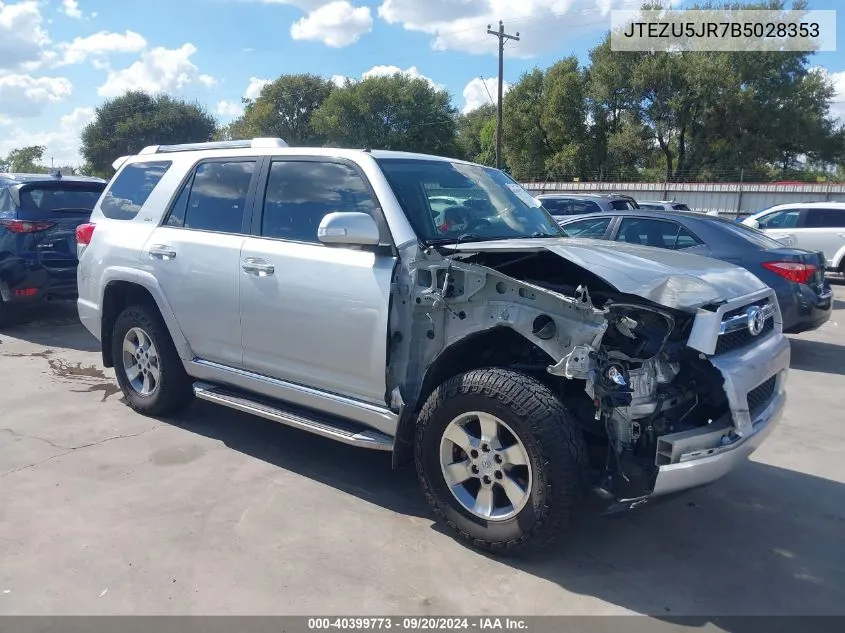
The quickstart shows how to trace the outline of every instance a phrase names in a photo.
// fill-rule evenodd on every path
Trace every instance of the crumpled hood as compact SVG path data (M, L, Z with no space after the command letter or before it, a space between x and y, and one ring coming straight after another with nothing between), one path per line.
M540 238L536 239L519 239L469 243L443 247L461 254L549 251L593 273L621 292L638 296L669 308L692 310L711 303L719 303L741 297L765 288L764 283L747 270L719 260L677 251L602 240L570 238Z

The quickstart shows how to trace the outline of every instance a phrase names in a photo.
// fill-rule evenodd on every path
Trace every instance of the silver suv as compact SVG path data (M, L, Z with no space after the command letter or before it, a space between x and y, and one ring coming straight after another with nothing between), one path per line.
M658 496L714 481L746 458L772 430L783 411L789 352L775 295L749 272L729 264L683 253L601 241L568 239L534 198L500 170L450 159L384 151L290 148L279 138L239 142L152 147L114 162L117 170L87 224L78 229L80 318L102 343L103 365L113 368L129 406L146 415L172 414L197 397L353 445L392 452L395 467L413 460L428 502L454 533L480 548L502 551L546 543L569 523L588 487L607 500L609 510L628 509Z

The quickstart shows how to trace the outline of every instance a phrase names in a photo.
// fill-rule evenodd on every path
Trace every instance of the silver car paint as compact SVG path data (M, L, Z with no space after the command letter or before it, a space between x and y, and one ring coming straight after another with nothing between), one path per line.
M746 270L728 263L682 252L615 242L611 244L601 240L569 238L550 239L544 238L467 243L455 246L454 250L460 253L491 252L536 252L547 250L597 275L621 292L636 295L667 307L688 310L708 304L726 301L766 288L758 278Z
M597 345L607 326L602 309L460 259L480 250L549 251L594 272L621 291L697 314L690 343L703 351L714 346L720 316L730 305L748 303L767 292L755 277L736 267L701 257L657 249L584 240L521 240L457 246L458 257L448 258L422 247L374 158L382 153L348 150L288 149L208 151L129 158L122 166L144 160L173 160L173 165L133 221L107 220L97 205L91 218L97 225L94 239L81 258L79 311L86 327L99 338L102 297L108 282L119 280L138 283L148 289L161 310L187 371L196 378L221 382L354 419L393 435L404 406L417 402L428 370L442 353L458 342L493 327L509 327L560 362L576 348ZM395 277L386 283L395 259L337 247L307 247L325 265L333 260L338 266L327 266L326 274L336 274L348 262L361 267L347 278L317 278L302 245L252 238L239 256L277 257L292 285L276 284L265 294L251 285L261 280L245 279L240 266L222 273L222 296L212 247L220 235L195 230L197 243L207 240L208 249L193 252L189 271L201 271L199 286L190 285L194 294L209 293L196 302L173 296L188 286L169 287L156 281L155 267L143 247L168 242L152 237L165 209L185 174L198 160L223 156L322 156L352 160L364 171L378 199L400 256ZM733 415L748 418L745 396L762 375L787 374L788 346L779 328L769 337L779 349L774 358L768 345L751 346L740 355L722 357L715 364L726 380ZM231 296L233 276L237 279L238 311L250 333L239 332L250 368L237 367L238 351L210 349L213 340L230 346L234 337L186 324L215 318L223 311L230 316L233 306L217 305ZM436 283L420 284L424 270L436 281L439 270L461 280L461 292L447 299ZM553 316L558 334L547 342L531 335L531 324L539 313ZM305 358L305 347L322 330L334 341L317 362ZM702 482L713 469L695 469L697 458L684 465L684 485L693 485L698 471ZM287 301L298 303L295 311L281 318L288 331L267 310L284 307ZM318 296L327 284L349 301L348 305ZM772 427L783 405L780 395L766 411ZM377 338L350 343L352 329ZM742 423L743 447L756 421ZM386 340L398 331L403 336L389 351ZM699 308L713 302L728 302L715 312ZM272 370L275 361L294 364ZM377 272L373 280L366 276L367 267ZM227 250L236 251L237 237ZM227 267L237 260L227 255ZM676 274L675 265L689 272ZM270 339L293 338L294 343Z
M249 236L243 243L241 258L257 258L274 266L274 272L268 275L251 274L242 270L235 260L229 270L239 274L240 304L240 326L244 368L260 374L307 385L372 403L385 403L385 361L387 353L388 310L395 258L365 251Z

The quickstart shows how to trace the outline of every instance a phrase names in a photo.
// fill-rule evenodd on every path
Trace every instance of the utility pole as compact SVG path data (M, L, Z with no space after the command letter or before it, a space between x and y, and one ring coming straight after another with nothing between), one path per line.
M497 116L496 143L495 153L496 167L501 168L502 123L503 80L503 57L505 41L509 39L519 41L519 31L515 35L505 34L503 23L500 19L498 31L491 30L491 25L488 24L487 33L496 36L499 41L498 74L498 93Z

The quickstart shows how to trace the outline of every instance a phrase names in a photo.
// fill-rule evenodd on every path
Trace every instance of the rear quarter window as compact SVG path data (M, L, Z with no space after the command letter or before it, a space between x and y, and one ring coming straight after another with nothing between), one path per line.
M170 161L153 161L149 162L132 163L125 166L111 183L104 196L99 208L104 216L110 219L130 220L135 218L153 191L173 163Z

